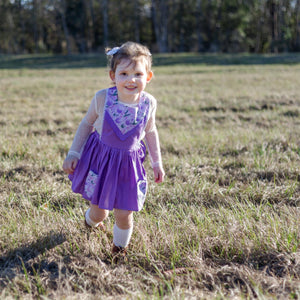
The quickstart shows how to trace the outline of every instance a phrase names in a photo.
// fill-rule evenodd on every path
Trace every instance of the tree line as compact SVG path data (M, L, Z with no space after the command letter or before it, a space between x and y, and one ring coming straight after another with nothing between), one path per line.
M107 46L113 46L129 40L138 42L148 45L153 52L187 52L191 51L208 52L249 52L256 53L300 51L300 0L120 0L0 0L0 52L13 54L30 53L61 53L65 54L94 52L101 51Z

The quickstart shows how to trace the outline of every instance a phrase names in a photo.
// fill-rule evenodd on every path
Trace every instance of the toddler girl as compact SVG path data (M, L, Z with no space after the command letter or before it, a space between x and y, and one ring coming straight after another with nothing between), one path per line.
M147 47L131 42L127 42L120 47L116 47L106 53L110 59L110 70L109 74L115 86L101 90L95 94L87 113L79 125L69 152L63 164L63 168L72 182L72 189L75 193L79 193L86 199L90 201L90 206L85 215L85 221L88 226L103 228L103 220L107 217L110 210L114 210L115 220L113 231L113 254L121 253L125 255L125 248L129 243L133 228L133 211L140 211L144 205L147 189L147 182L146 175L143 165L146 147L142 140L145 139L154 173L155 182L159 183L164 181L164 171L162 165L158 134L155 123L156 99L144 91L146 85L152 78L153 74L151 70L152 61L150 52Z

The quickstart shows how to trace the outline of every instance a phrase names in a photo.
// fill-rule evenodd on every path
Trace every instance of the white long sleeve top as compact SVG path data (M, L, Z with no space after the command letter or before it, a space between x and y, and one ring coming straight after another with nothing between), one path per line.
M103 122L104 118L104 110L106 99L107 93L107 89L104 89L97 92L93 98L86 114L79 125L77 130L71 147L68 154L76 157L80 159L84 146L89 136L95 128L99 134L100 138L101 138ZM151 95L147 93L147 97L149 98L150 102L150 107L148 115L147 123L141 139L145 139L145 142L148 149L149 154L152 167L162 166L162 162L161 155L159 139L158 133L155 122L155 117L157 105L156 99ZM135 106L139 104L128 104L120 101L120 100L118 101L128 106Z

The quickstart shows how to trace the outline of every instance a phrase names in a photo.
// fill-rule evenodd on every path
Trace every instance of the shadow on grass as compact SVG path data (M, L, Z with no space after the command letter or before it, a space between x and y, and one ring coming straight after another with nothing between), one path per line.
M0 257L0 286L6 285L7 280L11 280L21 273L25 274L27 277L27 273L33 274L42 269L48 271L54 276L58 276L59 268L58 263L54 261L50 262L43 260L42 262L34 264L30 263L30 259L31 260L51 249L61 244L66 241L65 235L61 233L55 233L51 230L47 235L38 239L34 242L19 247L15 249L10 251L5 255Z
M263 249L255 250L249 253L241 253L240 249L229 249L233 253L226 253L226 251L222 245L216 245L211 245L209 250L204 251L204 259L210 264L221 267L224 266L228 266L233 264L238 265L243 265L256 271L260 271L269 276L274 276L282 278L287 276L291 276L296 279L300 279L300 266L298 262L299 256L299 252L282 252L271 249L264 251Z
M254 54L213 54L181 53L179 54L164 54L154 55L154 64L159 66L178 65L182 64L191 65L197 64L210 65L260 65L283 64L300 64L300 54L293 53L273 55L273 54L262 55Z
M106 57L103 55L92 54L86 55L54 55L42 54L40 55L0 55L0 69L64 69L87 68L94 68L105 67L107 64Z
M202 64L203 65L260 65L283 64L300 64L300 54L296 53L280 54L268 54L264 55L252 54L210 54L188 53L175 53L170 54L157 54L153 55L154 66L188 65ZM107 64L107 60L105 54L90 54L64 55L37 54L39 55L0 55L0 69L61 69L84 68L94 68L105 67Z

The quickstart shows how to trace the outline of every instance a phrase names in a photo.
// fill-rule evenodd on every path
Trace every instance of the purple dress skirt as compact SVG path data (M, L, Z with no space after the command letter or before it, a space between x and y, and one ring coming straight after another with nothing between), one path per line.
M106 100L101 138L96 130L91 133L84 147L81 157L73 174L68 176L72 182L72 191L80 194L86 199L100 208L110 210L115 208L125 210L138 211L142 209L145 200L147 189L147 183L146 174L143 166L143 162L145 158L146 148L144 144L141 140L141 136L145 128L149 111L149 100L145 92L141 97L137 107L129 107L119 102L117 95L117 91L115 87L108 89Z

